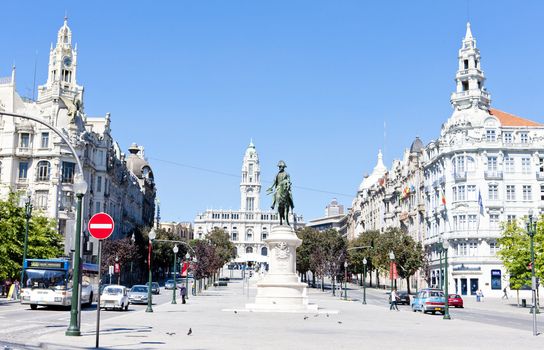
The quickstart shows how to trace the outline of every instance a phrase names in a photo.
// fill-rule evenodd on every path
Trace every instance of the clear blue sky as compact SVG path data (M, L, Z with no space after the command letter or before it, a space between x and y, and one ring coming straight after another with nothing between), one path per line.
M244 152L252 137L260 157L264 188L274 176L278 160L285 159L294 184L295 209L307 220L322 216L324 208L334 196L348 208L364 175L375 165L377 151L382 147L388 168L418 134L425 144L439 135L441 124L452 114L449 99L457 66L457 55L469 16L481 55L493 107L543 123L544 34L544 1L477 1L433 1L255 1L219 0L215 1L57 1L53 2L31 1L2 4L0 76L8 76L13 62L17 65L18 87L20 94L31 97L35 57L37 51L37 85L46 81L49 45L54 42L66 10L74 41L78 43L78 83L85 86L85 112L94 117L111 111L113 134L125 152L132 142L144 145L157 180L163 220L193 220L197 212L210 208L239 209L239 173ZM387 122L387 136L384 141L383 121ZM263 191L263 207L270 204Z

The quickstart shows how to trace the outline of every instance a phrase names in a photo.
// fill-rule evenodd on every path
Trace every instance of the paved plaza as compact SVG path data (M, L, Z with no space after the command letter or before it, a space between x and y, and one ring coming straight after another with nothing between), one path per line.
M241 280L234 280L226 287L210 288L197 297L191 297L186 305L166 303L154 305L154 313L145 313L145 307L130 306L133 311L126 313L120 312L114 317L104 320L101 325L100 345L102 349L316 349L366 349L383 348L422 349L536 349L544 347L544 336L532 337L531 328L522 330L453 318L449 321L443 320L441 316L426 315L411 312L408 307L401 307L401 312L389 311L386 302L387 298L383 290L368 289L367 296L372 302L364 306L356 297L360 291L351 290L347 301L331 296L330 291L324 292L314 289L309 290L310 301L319 304L320 314L288 313L261 313L240 311L246 303L252 302L256 291L254 283L250 284L249 295ZM82 323L82 337L65 337L66 324L52 327L51 331L35 339L21 339L29 348L58 349L92 349L95 344L95 322ZM483 308L488 307L507 313L528 315L526 309L515 308L508 302L492 299L479 303L467 298L467 309L474 307ZM24 348L14 343L12 349ZM190 328L193 334L187 335Z

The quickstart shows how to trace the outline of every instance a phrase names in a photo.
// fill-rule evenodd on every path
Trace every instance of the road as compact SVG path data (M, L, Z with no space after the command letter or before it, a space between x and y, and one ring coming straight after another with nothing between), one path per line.
M29 305L22 305L19 303L4 303L0 305L0 346L6 346L13 342L20 343L20 339L32 339L44 334L68 327L70 320L70 311L67 309L48 307L40 307L36 310L31 310ZM109 311L101 310L100 319L104 320L146 308L148 304L142 305L131 304L128 311ZM82 325L96 325L96 303L89 307L82 308L81 319ZM161 294L153 296L153 304L156 305L166 303L172 301L172 290L166 290L161 287ZM181 302L178 290L177 301Z

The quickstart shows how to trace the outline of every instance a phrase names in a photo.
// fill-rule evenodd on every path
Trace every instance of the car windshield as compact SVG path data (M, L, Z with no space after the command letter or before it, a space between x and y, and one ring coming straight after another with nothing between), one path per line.
M436 291L432 291L429 293L431 297L442 297L444 296L443 292Z
M105 294L112 295L122 294L122 292L123 292L121 288L106 288L104 291Z
M173 280L167 280L167 282L165 283L172 284L175 282Z
M143 286L134 286L136 287L132 287L131 292L145 292L143 293L147 292L147 287Z

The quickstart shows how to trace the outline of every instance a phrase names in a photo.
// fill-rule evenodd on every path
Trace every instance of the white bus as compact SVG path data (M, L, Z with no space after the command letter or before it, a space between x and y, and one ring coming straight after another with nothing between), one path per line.
M70 260L66 259L28 259L24 261L24 278L21 284L21 304L28 304L34 311L39 305L46 306L62 306L67 307L71 306L71 302L73 281L73 268ZM98 293L98 264L82 263L81 274L81 304L91 305Z

